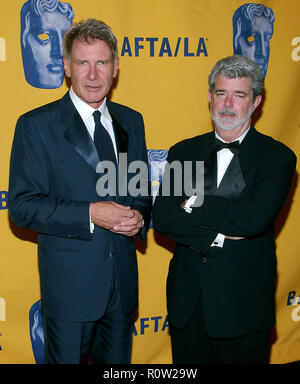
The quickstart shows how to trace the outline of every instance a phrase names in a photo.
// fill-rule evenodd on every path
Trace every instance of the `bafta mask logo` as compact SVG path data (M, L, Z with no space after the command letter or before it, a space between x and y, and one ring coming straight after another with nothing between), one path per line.
M44 335L43 320L41 304L41 299L35 303L31 306L29 313L29 324L30 336L34 357L37 364L44 364Z
M148 162L149 178L151 181L151 188L152 204L154 204L156 196L157 196L162 179L165 167L167 160L168 150L164 150L148 149ZM151 217L149 228L153 228L152 218Z
M62 55L62 42L63 36L67 28L72 24L74 16L74 12L71 5L57 0L28 0L23 6L21 10L21 45L23 64L26 81L35 88L51 89L58 88L62 85L64 78L64 71Z
M161 183L164 170L167 160L168 151L166 150L161 150L149 149L148 152L148 161L149 177L151 181L151 192L153 203L154 204L155 199L159 189L160 183Z
M236 10L233 16L233 40L234 54L242 55L254 61L262 70L265 76L266 76L268 66L270 50L270 41L273 35L273 26L275 19L272 9L260 4L249 3L243 5Z

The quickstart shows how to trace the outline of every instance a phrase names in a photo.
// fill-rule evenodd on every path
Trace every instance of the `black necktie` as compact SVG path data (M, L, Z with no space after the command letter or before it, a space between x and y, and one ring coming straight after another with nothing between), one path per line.
M101 114L97 109L93 114L94 120L95 122L94 141L96 147L100 158L102 161L107 160L114 162L116 165L116 160L115 153L111 138L109 134L106 129L105 129L101 123L100 118L101 118Z
M237 155L239 153L240 149L240 145L239 141L236 141L228 143L222 141L216 138L214 140L214 147L216 151L217 152L225 148L229 149L234 155Z

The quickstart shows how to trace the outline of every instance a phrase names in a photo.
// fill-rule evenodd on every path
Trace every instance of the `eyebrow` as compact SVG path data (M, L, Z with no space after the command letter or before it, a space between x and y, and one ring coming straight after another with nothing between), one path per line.
M246 96L249 94L245 92L240 90L238 90L233 92L240 95Z
M237 90L233 92L236 94L245 96L249 95L247 93L241 90ZM226 92L226 90L222 89L215 89L215 93L220 92Z

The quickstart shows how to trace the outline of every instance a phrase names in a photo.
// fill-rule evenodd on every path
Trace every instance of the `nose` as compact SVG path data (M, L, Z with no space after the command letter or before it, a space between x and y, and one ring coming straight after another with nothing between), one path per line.
M89 67L87 75L89 80L95 80L97 76L97 69L96 64L91 63L90 62Z
M227 107L232 107L233 105L233 97L232 95L228 93L229 94L226 94L224 101L224 107L229 108Z

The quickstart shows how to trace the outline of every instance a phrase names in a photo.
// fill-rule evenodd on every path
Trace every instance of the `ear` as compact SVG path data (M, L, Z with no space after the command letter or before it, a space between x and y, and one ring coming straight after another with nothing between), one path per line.
M209 102L211 102L211 99L212 95L209 89L208 94L207 92Z
M116 78L119 70L119 58L117 57L114 61L113 77L114 78Z
M69 60L67 60L64 56L63 60L64 66L65 75L69 78L71 77L70 65Z
M261 103L262 97L263 96L260 95L256 96L256 97L253 104L253 111L257 108L260 103Z

